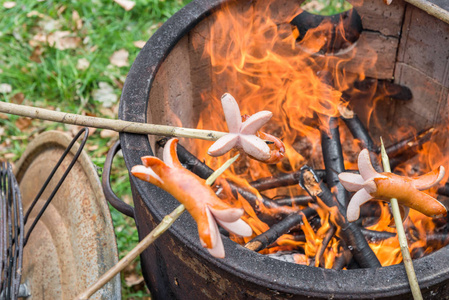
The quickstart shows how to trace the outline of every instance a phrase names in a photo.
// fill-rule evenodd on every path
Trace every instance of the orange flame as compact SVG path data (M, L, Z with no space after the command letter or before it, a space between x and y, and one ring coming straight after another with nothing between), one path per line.
M219 97L225 92L231 93L238 101L242 114L251 114L263 110L273 111L273 119L263 130L282 139L286 147L286 155L283 161L274 166L266 165L251 159L240 159L224 175L241 186L250 187L249 181L279 173L296 171L306 163L317 169L323 168L319 129L326 130L327 119L331 116L339 116L338 106L348 104L341 99L342 92L351 87L353 93L366 97L366 114L362 119L379 124L374 112L379 101L372 89L368 91L359 91L353 88L354 81L365 79L365 71L375 64L378 55L373 51L358 54L356 48L341 56L321 56L310 54L324 45L326 41L320 38L322 32L332 27L328 22L309 32L300 43L296 42L297 34L288 23L302 11L298 6L293 9L277 10L262 0L247 6L230 5L222 8L211 16L213 20L207 42L204 47L204 59L209 60L212 68L212 88L202 94L203 108L197 128L221 131L227 131ZM331 238L328 245L322 245L322 241L330 227L330 213L315 207L321 220L319 227L315 229L305 218L301 230L307 242L296 240L294 234L284 234L268 249L261 253L272 253L279 250L296 250L295 259L297 263L309 265L315 258L320 247L325 246L322 260L312 262L317 266L331 268L336 258L346 254L341 253L342 246L336 237ZM414 235L409 236L410 247L419 256L442 247L444 243L426 245L426 234L436 229L433 220L411 210L406 226L413 227ZM418 158L419 171L424 172L447 162L440 150L437 136L422 146ZM383 266L400 263L402 259L397 239L393 237L380 242L369 243ZM345 154L345 168L357 169L356 156L361 149L347 129L341 126L341 138ZM245 219L255 231L253 237L267 230L269 226L258 219L253 208L239 195L234 204L244 208L246 212ZM391 215L387 204L381 204L381 214L376 223L367 229L396 233L391 226ZM196 154L215 170L229 157L212 158L206 155L210 142L198 141L196 145ZM264 192L266 196L305 194L297 185ZM388 137L393 143L411 134L416 134L416 130L405 128ZM350 60L357 55L360 68L355 72ZM413 165L401 166L401 170L411 176ZM232 236L233 240L242 244L251 240ZM260 211L270 214L270 210L261 205ZM326 80L326 75L332 79L332 84ZM346 69L351 65L351 73ZM340 25L338 31L344 30Z

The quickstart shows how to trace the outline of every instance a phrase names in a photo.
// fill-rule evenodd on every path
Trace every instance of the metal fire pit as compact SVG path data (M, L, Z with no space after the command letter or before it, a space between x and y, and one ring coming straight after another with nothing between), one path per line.
M214 259L200 244L195 222L186 212L175 224L141 255L144 277L155 299L299 299L305 298L314 299L337 298L342 299L368 298L389 299L411 299L406 273L402 265L397 265L375 269L362 269L339 271L305 266L279 261L248 250L224 237L226 259ZM126 80L120 104L119 118L124 120L138 122L150 122L149 116L158 114L161 109L152 102L148 103L151 89L155 89L154 80L163 63L180 40L225 1L219 0L196 0L188 5L170 19L155 33L142 50L133 65ZM140 237L146 236L155 225L178 205L177 201L167 193L147 183L130 176L135 208L134 214ZM426 299L440 299L449 297L449 246L414 262L419 284ZM127 168L131 169L134 165L141 164L140 157L153 154L148 137L134 134L121 134L120 139ZM409 11L432 18L418 9L401 1L393 1L393 3ZM383 5L382 1L366 1L368 5ZM171 85L169 81L165 93L170 94ZM413 19L409 12L405 12L405 19ZM436 19L433 20L443 27L447 25ZM176 104L182 104L182 98L176 98ZM174 73L165 73L165 77L169 78ZM391 74L383 75L391 79ZM405 69L407 62L402 62ZM173 85L179 84L175 80Z

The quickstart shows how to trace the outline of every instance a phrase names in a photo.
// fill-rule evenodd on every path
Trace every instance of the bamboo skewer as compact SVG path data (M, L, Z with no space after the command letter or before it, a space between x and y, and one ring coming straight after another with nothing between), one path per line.
M10 114L26 117L75 125L106 129L112 130L118 132L123 132L141 134L150 134L162 136L176 137L193 138L214 141L228 133L218 131L194 129L153 124L132 122L114 119L110 119L86 116L62 112L4 102L0 101L0 112Z
M99 278L97 282L77 296L76 295L75 300L87 300L96 292L120 272L128 265L172 225L182 214L185 210L185 206L181 204L174 210L170 214L165 216L161 222L140 242L124 257L114 266ZM206 182L209 186L241 155L238 154L227 161L218 169L212 174L209 177Z
M396 228L401 251L403 258L404 265L412 293L414 299L417 300L423 299L414 268L407 242L405 231L402 223L402 219L399 208L398 199L392 198L390 202L395 223ZM386 153L382 138L381 139L381 151L383 167L385 172L391 172L388 155Z

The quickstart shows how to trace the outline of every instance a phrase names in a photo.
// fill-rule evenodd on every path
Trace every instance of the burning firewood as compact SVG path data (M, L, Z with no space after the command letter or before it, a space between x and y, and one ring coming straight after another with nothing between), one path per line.
M276 204L283 206L306 206L311 202L314 200L309 196L307 195L298 195L296 196L277 196L272 199Z
M381 170L380 164L378 163L377 156L377 150L378 148L371 137L367 129L358 117L349 107L340 105L339 108L340 116L345 123L354 138L360 142L361 148L365 148L369 150L370 156L373 162L374 168L379 171Z
M348 249L341 251L339 256L337 256L332 267L332 269L336 270L340 270L342 269L351 261L352 257L352 253Z
M392 173L378 173L373 167L371 163L368 150L364 149L359 153L358 163L360 175L349 173L341 173L339 176L340 180L347 190L352 192L356 192L349 204L347 212L348 221L352 222L358 219L360 212L360 206L373 198L388 200L395 197L399 202L428 216L432 217L446 214L446 208L438 200L420 191L429 188L437 184L443 178L445 170L442 166L436 170L416 178L403 177Z
M440 195L444 196L449 197L449 182L448 182L442 187L438 188L437 193Z
M320 264L321 259L329 243L336 232L336 226L333 225L332 224L326 233L326 234L319 248L315 257L315 265L317 268Z
M223 245L217 224L218 223L227 230L242 236L249 236L253 233L251 227L239 218L243 215L244 209L234 208L225 203L217 197L214 191L208 186L204 180L182 167L176 152L177 139L169 140L164 148L163 161L155 157L151 156L142 157L143 165L134 166L131 171L133 175L142 180L147 181L165 190L170 193L180 202L184 205L197 223L201 243L214 257L223 258L225 254Z
M298 171L290 173L281 173L268 177L260 178L254 181L250 182L250 185L258 190L259 192L280 187L292 186L297 184L301 175L301 171ZM327 172L325 169L316 169L315 172L317 176L326 182ZM358 173L358 170L344 170L347 172Z
M276 202L265 196L261 195L260 197L248 189L246 188L240 187L233 183L229 181L230 188L240 194L243 198L247 200L249 204L253 207L255 211L260 213L258 215L260 219L269 225L276 223L280 220L289 215L298 213L298 208L291 208L286 206L280 205ZM270 213L261 213L267 209L268 209ZM265 209L261 208L262 205Z
M436 129L432 127L425 130L421 131L415 135L410 136L403 139L385 148L386 152L390 159L390 165L391 163L391 158L398 156L402 156L404 152L411 150L416 153L417 150L421 148L424 143L430 140L431 136L435 133ZM381 151L380 146L375 152L380 153Z
M298 213L289 215L282 220L278 223L270 227L270 229L252 239L252 240L245 244L245 247L251 250L255 251L259 251L264 249L277 240L282 235L289 232L292 228L297 226L303 223L303 217L308 219L316 215L316 211L309 207L308 207Z
M241 150L254 159L267 163L278 163L283 157L285 152L285 148L283 144L280 140L269 134L257 131L272 118L272 113L268 111L261 111L249 117L243 116L244 122L242 122L242 117L236 100L230 94L226 93L222 96L221 100L226 121L230 133L217 140L208 150L208 154L212 156L219 156L223 155L234 148ZM272 151L263 139L273 142L275 149Z
M343 92L344 99L351 98L359 93L366 95L368 93L372 93L371 99L381 98L388 98L396 100L407 101L412 99L413 95L411 91L408 87L395 83L390 80L379 79L367 77L363 80L354 82L351 88Z
M321 130L321 141L324 164L327 171L326 174L326 182L329 188L335 187L337 191L336 196L339 203L344 207L346 207L349 201L349 195L340 182L337 175L344 171L345 171L344 162L341 144L340 139L339 127L337 118L330 118L329 123L329 132L324 131L326 130Z
M396 236L396 234L391 232L383 231L378 231L361 228L361 231L362 233L369 242L374 243L378 243L382 241Z
M420 132L415 136L414 135L406 138L396 143L386 147L386 151L390 159L390 164L392 169L394 169L400 164L414 157L423 148L423 144L427 142L431 139L432 135L436 133L436 129L432 127L431 128L424 130ZM380 154L380 148L376 151Z
M374 142L365 126L358 117L349 107L340 105L339 108L340 115L343 120L353 136L356 139L361 143L362 148L365 148L373 152L377 151L377 147Z
M294 172L292 173L283 173L275 175L275 176L260 178L252 182L250 182L250 185L255 188L259 191L263 191L280 187L290 186L298 183L300 172Z
M356 224L347 222L344 216L344 209L336 199L325 183L319 180L313 170L313 169L308 166L304 166L301 170L302 174L300 182L301 187L307 191L316 201L321 208L329 212L331 216L330 218L332 222L338 228L337 235L342 238L345 243L351 251L355 259L361 267L368 268L372 267L376 268L381 266L379 261L369 246L365 238Z

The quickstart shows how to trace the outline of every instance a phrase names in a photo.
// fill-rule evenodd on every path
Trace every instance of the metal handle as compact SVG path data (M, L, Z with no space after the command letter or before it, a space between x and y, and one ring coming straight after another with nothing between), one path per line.
M102 186L105 197L108 202L116 209L123 214L132 218L134 218L134 208L120 199L112 190L110 183L110 175L112 164L113 159L118 151L121 149L120 141L118 140L112 147L109 151L105 160L103 173L102 178Z

